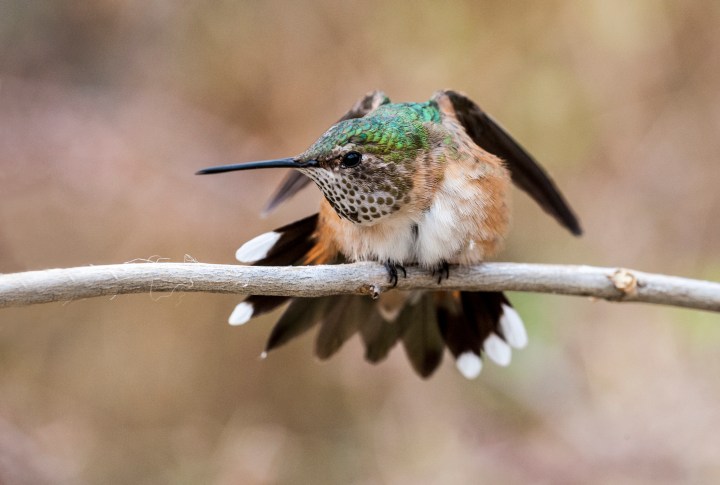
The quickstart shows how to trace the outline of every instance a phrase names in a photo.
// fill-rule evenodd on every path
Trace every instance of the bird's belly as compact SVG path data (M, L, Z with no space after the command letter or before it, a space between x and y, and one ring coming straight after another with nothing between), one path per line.
M444 262L469 264L483 260L483 245L474 240L469 230L476 225L468 221L458 220L457 215L446 211L442 204L434 205L431 209L415 217L408 215L400 216L373 226L355 226L340 244L347 258L354 261L389 261L401 264L418 264L425 267L433 268Z
M338 242L340 247L347 258L354 261L377 261L384 262L388 261L401 264L411 263L415 261L415 242L416 236L415 223L411 218L404 215L398 215L389 220L370 226L353 225L348 227Z

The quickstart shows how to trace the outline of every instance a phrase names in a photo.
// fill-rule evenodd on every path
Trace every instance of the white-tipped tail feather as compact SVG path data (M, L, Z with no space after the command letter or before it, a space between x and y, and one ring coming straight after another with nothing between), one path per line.
M236 252L236 258L239 262L246 263L253 263L266 257L271 248L277 243L281 236L279 232L272 231L260 235L244 243Z
M491 333L485 340L483 344L483 349L488 357L497 364L501 366L506 366L510 364L511 358L511 348L506 342L495 333Z
M518 349L523 348L528 344L528 338L527 333L523 323L518 313L511 306L503 304L502 307L503 312L499 324L506 341L510 346Z
M248 321L252 317L254 310L252 304L244 302L240 302L235 308L231 314L228 321L230 325L237 326L242 325Z
M456 361L456 367L463 376L468 379L474 379L478 377L482 369L482 361L479 356L472 352L468 351L459 355Z

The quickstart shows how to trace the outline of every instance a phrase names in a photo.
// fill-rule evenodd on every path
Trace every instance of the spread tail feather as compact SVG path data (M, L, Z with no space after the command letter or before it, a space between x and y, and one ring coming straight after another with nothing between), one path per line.
M388 321L383 318L379 312L375 311L368 320L364 321L359 330L365 349L365 359L369 362L375 364L380 362L385 359L402 334L400 325L393 321Z
M244 243L236 252L236 257L240 262L263 266L303 264L306 256L316 243L314 234L317 227L318 213L310 216L269 232L260 235ZM276 296L252 295L236 306L229 319L230 325L242 325L251 319L274 310L288 301L290 297Z
M269 232L260 235L243 244L236 252L236 258L239 262L266 266L295 264L302 260L315 243L314 233L317 225L318 213Z
M322 360L328 359L349 339L355 334L362 324L373 312L372 305L368 305L368 298L359 298L353 295L344 295L334 299L332 305L321 319L321 325L317 335L315 350L316 356Z
M365 348L365 359L373 364L383 360L400 340L413 369L422 377L429 377L440 365L446 346L456 361L456 367L467 378L477 378L483 366L482 357L486 356L498 365L509 365L511 357L511 348L523 348L527 343L527 335L521 319L502 292L418 292L404 294L390 293L381 295L378 302L363 296L348 295L311 298L254 295L237 305L228 321L234 325L241 325L290 301L289 305L272 330L265 348L266 353L279 347L318 324L320 328L316 337L315 354L323 361L336 353L355 333L359 333ZM279 265L302 264L334 262L336 256L324 254L320 259L309 255L315 252L317 218L317 214L256 237L243 245L237 252L238 259L258 265Z
M441 363L445 345L439 329L436 310L431 294L425 293L415 302L411 299L400 314L396 323L402 328L402 341L407 356L416 372L424 378L429 377Z
M470 379L476 377L482 369L481 357L485 355L498 365L505 366L511 362L511 347L522 348L527 344L527 334L521 319L502 292L456 292L449 298L445 298L438 308L438 319L444 340L450 351L456 359L456 365L461 373Z
M280 319L275 325L272 330L267 343L265 351L268 352L286 343L294 338L299 336L316 324L323 315L328 306L332 303L334 297L321 297L319 298L292 298L290 304Z

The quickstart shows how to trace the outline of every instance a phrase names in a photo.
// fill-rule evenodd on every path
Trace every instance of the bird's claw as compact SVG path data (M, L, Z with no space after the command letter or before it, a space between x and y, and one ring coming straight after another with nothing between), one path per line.
M392 288L396 287L398 282L398 269L403 272L403 277L407 277L407 273L405 269L402 265L390 261L386 261L384 265L388 273L390 283Z
M437 281L439 285L442 281L444 275L445 280L449 279L449 266L448 262L443 260L441 263L432 270L432 276L438 275L438 279Z

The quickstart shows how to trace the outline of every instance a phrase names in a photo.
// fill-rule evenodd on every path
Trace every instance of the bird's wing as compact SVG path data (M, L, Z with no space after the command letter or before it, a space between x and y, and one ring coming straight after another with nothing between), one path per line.
M264 215L271 213L278 205L287 200L309 184L311 180L301 173L294 170L289 172L279 187L271 198L263 212ZM363 117L380 106L391 102L383 91L375 90L369 92L355 103L348 112L339 119L338 122L350 119Z
M445 96L450 100L456 116L468 134L478 146L504 160L511 173L512 180L520 188L529 194L545 211L551 215L563 226L575 235L580 235L582 231L579 221L551 178L532 156L528 153L499 125L476 104L463 94L447 89L436 94L433 99L439 102L441 97Z

